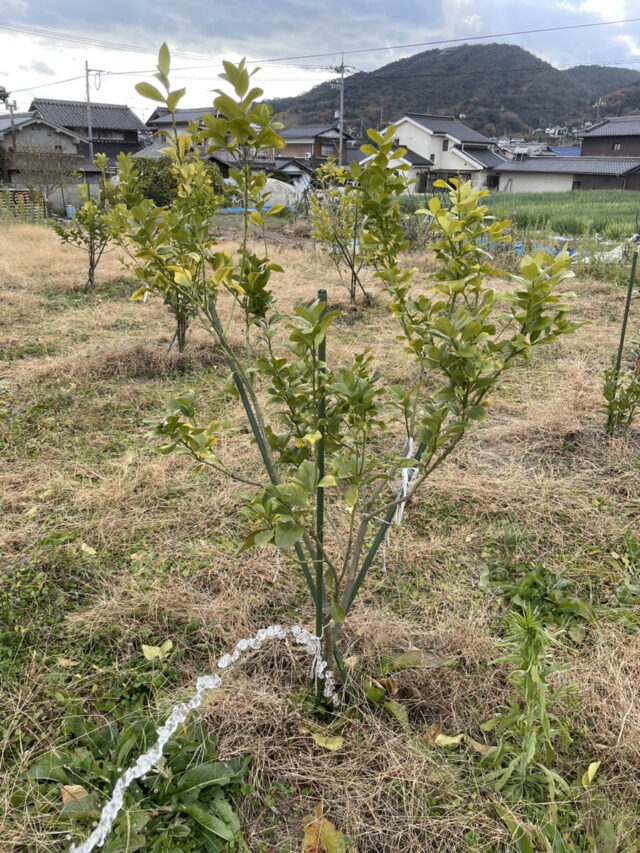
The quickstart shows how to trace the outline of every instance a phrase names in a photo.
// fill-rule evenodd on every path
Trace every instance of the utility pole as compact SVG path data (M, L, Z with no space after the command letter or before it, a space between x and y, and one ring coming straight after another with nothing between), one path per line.
M340 106L339 129L339 166L343 166L344 126L344 73L345 69L344 64L344 54L342 54L341 59L340 72L341 72L340 95Z
M13 152L17 150L17 141L15 128L14 111L16 108L16 102L15 100L11 102L7 102L7 106L9 110L10 116L11 135Z
M15 128L14 111L17 107L17 103L15 100L9 101L10 92L6 90L5 86L0 86L0 103L4 103L10 114L10 122L12 143L12 147L15 152L16 148L16 135Z
M88 61L85 61L86 92L87 122L87 127L89 150L89 158L91 163L93 164L94 157L93 142L93 135L91 111L89 76L89 70Z
M339 126L339 142L338 151L339 155L338 160L339 167L343 165L344 156L343 155L344 133L344 77L345 73L344 54L341 54L341 64L338 66L333 66L330 70L341 73L340 82L330 82L331 88L340 88Z

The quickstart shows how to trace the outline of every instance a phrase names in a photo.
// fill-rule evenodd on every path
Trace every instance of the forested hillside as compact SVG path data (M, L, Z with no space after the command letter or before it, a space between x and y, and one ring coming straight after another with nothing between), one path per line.
M429 112L463 115L469 125L489 135L526 132L531 128L595 118L594 100L640 80L640 72L601 66L581 66L563 72L514 44L461 45L463 46L425 51L389 64L370 72L358 72L348 77L345 83L345 117L348 125L359 126L361 119L370 126L384 125L407 112ZM299 96L271 101L276 110L285 113L289 124L331 121L338 104L338 91L328 83L324 83Z

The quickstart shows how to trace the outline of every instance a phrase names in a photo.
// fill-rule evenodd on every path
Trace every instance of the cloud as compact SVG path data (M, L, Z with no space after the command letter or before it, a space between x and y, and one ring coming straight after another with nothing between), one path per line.
M26 101L43 87L42 96L84 98L83 70L85 58L91 67L113 72L141 70L140 76L104 76L96 100L122 100L143 111L147 109L132 89L136 81L147 77L155 62L148 53L120 52L99 47L98 40L155 49L166 39L175 55L174 68L208 65L200 56L211 57L209 68L198 68L176 74L176 85L188 85L188 104L211 103L221 59L245 56L252 60L313 56L289 62L295 68L265 64L258 79L269 97L297 94L330 77L329 66L339 63L341 51L365 51L345 54L346 63L368 71L418 51L422 48L387 48L383 46L473 37L486 34L609 21L638 16L638 0L475 0L366 0L325 0L319 5L316 0L236 0L232 3L206 4L203 0L135 0L112 0L107 4L88 4L83 0L54 3L49 0L3 0L10 3L10 18L14 23L71 33L84 39L78 44L0 31L0 55L12 73L0 82L17 91L30 87L21 97ZM518 44L551 63L563 66L615 61L632 68L639 58L640 23L495 38ZM76 81L50 87L53 68L57 78L79 77ZM32 55L38 58L24 67L19 64Z
M27 65L21 65L20 69L28 72L32 71L43 76L54 77L56 76L56 71L49 65L45 62L37 60L33 60Z

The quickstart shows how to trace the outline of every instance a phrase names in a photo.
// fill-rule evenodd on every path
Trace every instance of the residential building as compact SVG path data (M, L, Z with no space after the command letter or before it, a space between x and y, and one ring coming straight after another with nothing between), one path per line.
M459 176L465 180L470 180L474 186L487 187L497 187L498 180L495 168L506 161L492 140L465 125L453 116L408 113L394 123L398 145L407 149L407 157L416 164L419 157L422 169L414 169L418 182L415 188L419 192L429 191L436 179L448 179Z
M640 158L569 156L542 156L509 161L495 168L499 176L499 192L557 192L581 189L617 189L640 190Z
M322 160L332 157L339 159L340 130L333 125L309 125L293 127L279 132L286 143L286 148L278 153L282 157L308 160L314 158ZM348 143L354 138L347 132L343 130L343 162L347 161L346 154Z
M10 116L0 116L0 143L7 153L6 178L9 186L37 189L42 193L50 207L57 208L79 203L78 182L71 179L72 172L82 172L82 181L89 183L90 188L99 184L99 174L93 164L89 163L85 155L85 139L73 131L54 125L45 120L35 111L13 114L13 122ZM62 176L66 178L62 186L55 186Z
M640 157L640 114L606 118L580 133L582 140L582 156L625 157Z
M92 137L94 154L101 153L106 154L111 168L115 168L115 160L120 152L134 154L146 144L148 132L146 125L126 105L91 103L91 115ZM44 120L57 127L71 131L85 140L83 152L87 157L89 152L88 137L88 108L86 102L35 98L32 103L30 109L35 112Z

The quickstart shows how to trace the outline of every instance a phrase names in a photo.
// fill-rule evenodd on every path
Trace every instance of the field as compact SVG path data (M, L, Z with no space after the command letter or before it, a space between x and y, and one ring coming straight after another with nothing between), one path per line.
M605 240L620 240L630 238L636 231L636 216L640 213L640 200L635 192L626 192L614 190L594 190L588 191L533 193L492 193L485 201L493 215L512 220L519 229L568 236L591 236L596 233ZM417 194L410 200L413 207L421 199Z
M375 672L382 656L417 648L450 662L442 668L411 667L393 675L393 698L406 712L405 721L364 697L340 722L341 745L330 751L313 739L316 724L297 697L308 674L307 660L283 643L248 655L205 704L202 718L223 760L251 756L247 788L234 799L247 852L301 851L304 818L318 807L352 842L335 850L375 853L434 851L513 851L516 847L498 808L499 794L481 780L475 749L434 747L433 731L488 744L493 736L479 727L509 701L508 663L496 661L514 579L535 576L544 588L543 605L558 617L554 683L576 686L555 708L571 736L557 745L556 765L573 785L593 762L600 762L595 779L575 808L575 822L598 840L597 851L640 850L640 643L640 554L632 539L640 530L640 440L605 438L601 405L602 372L617 344L625 291L611 283L577 278L573 314L589 324L551 346L538 348L529 365L510 374L494 396L489 419L473 431L405 514L363 589L345 633L345 658L360 672ZM55 853L70 843L57 820L63 801L26 774L29 767L70 738L63 719L74 714L101 725L142 715L157 721L240 639L273 622L313 626L313 614L297 567L268 548L236 554L245 533L237 488L216 474L197 472L184 456L163 457L147 434L164 416L163 401L189 389L209 416L242 426L224 446L225 457L250 473L258 464L237 400L226 392L227 371L205 331L194 329L183 355L167 351L172 324L160 299L130 303L135 284L123 274L115 251L104 256L94 298L83 296L83 256L43 227L0 225L0 436L3 463L0 469L0 673L1 851ZM335 363L367 345L392 381L407 371L382 296L374 281L375 307L350 310L326 260L294 227L286 226L275 236L271 255L284 269L274 287L283 306L309 303L322 286L342 313L329 334L329 360ZM534 196L540 219L559 231L572 215L598 229L603 203L614 205L620 235L634 231L634 194L575 193L566 212L563 199ZM418 253L405 261L418 267L415 287L425 286L432 259ZM492 197L493 212L510 216L521 198ZM142 645L157 648L171 639L171 648L149 661ZM222 239L236 246L228 225ZM523 813L516 803L509 812L517 820ZM640 327L636 308L631 338Z

